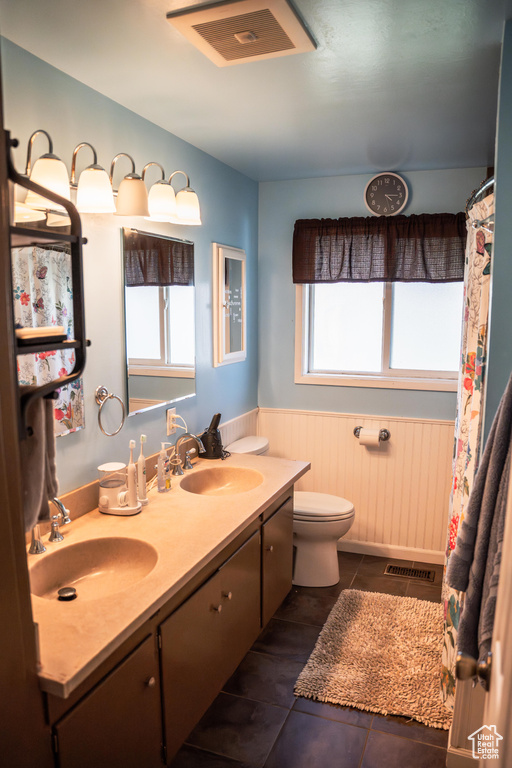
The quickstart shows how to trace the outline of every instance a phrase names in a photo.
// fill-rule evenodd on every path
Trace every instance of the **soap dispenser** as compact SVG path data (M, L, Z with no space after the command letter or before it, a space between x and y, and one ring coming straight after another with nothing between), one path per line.
M169 462L166 450L166 446L170 446L173 444L166 442L162 442L157 464L157 490L161 493L169 491L171 488L171 480Z

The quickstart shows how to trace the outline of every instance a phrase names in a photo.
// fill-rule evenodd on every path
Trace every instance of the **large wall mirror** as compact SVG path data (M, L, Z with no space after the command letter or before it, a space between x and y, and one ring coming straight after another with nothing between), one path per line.
M123 257L127 390L127 402L129 415L195 395L195 299L194 276L194 246L192 242L126 228L123 231Z

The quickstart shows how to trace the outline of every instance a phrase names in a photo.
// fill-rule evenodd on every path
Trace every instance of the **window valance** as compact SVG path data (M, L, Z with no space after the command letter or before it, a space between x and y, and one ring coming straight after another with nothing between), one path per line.
M188 285L194 285L194 244L138 231L125 230L124 235L125 280L125 286L155 286Z
M461 213L454 214L443 213L403 216L300 220L296 221L293 239L293 283L338 282L446 282L463 281L464 275L466 232L465 214Z

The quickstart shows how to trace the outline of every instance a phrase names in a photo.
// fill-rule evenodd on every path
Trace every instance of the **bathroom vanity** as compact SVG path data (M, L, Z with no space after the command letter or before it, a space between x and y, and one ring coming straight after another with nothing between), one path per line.
M241 454L222 461L201 461L182 478L173 478L173 488L167 494L150 493L150 505L138 516L122 518L105 516L94 510L65 528L65 541L48 549L42 556L29 556L34 619L39 627L41 665L40 682L46 698L58 768L84 768L92 765L155 768L168 764L291 588L292 556L293 485L309 468L309 463ZM75 583L78 597L69 603L54 598L56 582L49 558L72 564L70 572L79 568L81 553L89 547L88 562L104 562Z

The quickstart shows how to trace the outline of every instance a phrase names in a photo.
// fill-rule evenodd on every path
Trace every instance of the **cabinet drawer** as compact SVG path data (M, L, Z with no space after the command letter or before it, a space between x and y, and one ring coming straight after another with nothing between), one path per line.
M108 766L112 768L161 768L161 748L162 740L158 666L155 637L151 635L67 714L54 727L59 768L90 768L94 766Z
M292 583L293 551L293 500L291 496L262 527L262 625L265 626L291 589Z
M161 650L162 688L164 708L164 725L168 761L174 755L239 663L259 633L260 625L259 607L260 603L260 535L258 531L193 595L160 626Z

